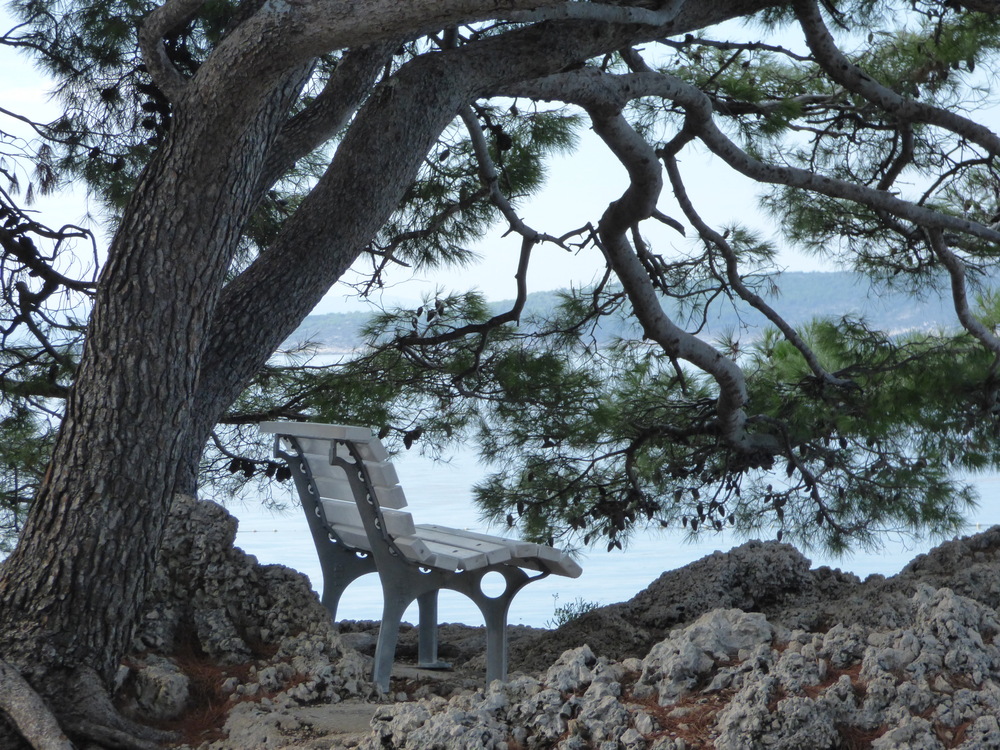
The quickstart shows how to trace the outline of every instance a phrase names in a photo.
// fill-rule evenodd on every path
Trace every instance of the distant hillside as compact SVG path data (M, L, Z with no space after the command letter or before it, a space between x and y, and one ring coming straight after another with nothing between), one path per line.
M364 311L343 313L331 313L308 316L288 340L285 345L287 347L308 342L314 343L327 350L339 352L347 352L358 347L361 343L359 332L371 317L371 313Z
M852 316L865 318L873 327L893 332L954 328L958 324L950 300L950 289L945 283L941 288L945 291L946 297L931 293L920 300L902 292L884 289L873 289L870 280L863 275L850 272L787 272L776 279L778 294L763 296L790 324L799 325L816 318ZM711 333L720 333L736 328L742 318L743 324L760 327L768 324L762 315L742 301L734 309L732 305L716 306L717 318L707 321Z
M867 277L849 272L787 272L776 278L778 294L765 297L792 325L799 325L819 317L863 316L874 327L895 332L944 328L954 328L957 324L948 296L929 295L920 300L903 293L885 290L873 291ZM311 341L328 350L346 352L360 345L359 331L371 315L365 312L310 315L289 340L289 344ZM767 320L741 300L735 307L728 302L717 302L710 309L703 335L710 338L743 328L751 330L765 326ZM521 325L528 325L529 319L546 314L558 303L558 292L548 291L530 294L527 299ZM634 324L628 320L605 321L598 337L605 342L624 334ZM511 300L490 303L497 313L510 308ZM675 308L669 311L680 321L683 315Z

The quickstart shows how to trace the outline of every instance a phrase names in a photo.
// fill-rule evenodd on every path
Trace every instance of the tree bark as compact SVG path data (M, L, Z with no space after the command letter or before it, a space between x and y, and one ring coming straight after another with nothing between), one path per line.
M19 545L0 570L0 656L18 666L37 689L44 675L92 666L108 685L130 640L156 554L173 491L177 464L189 449L191 417L206 331L238 236L254 204L261 163L299 89L305 71L301 66L274 79L253 104L245 95L230 103L235 122L212 116L226 104L191 86L190 95L178 103L169 142L141 178L112 244L101 278L79 372L70 395L48 475L28 517Z

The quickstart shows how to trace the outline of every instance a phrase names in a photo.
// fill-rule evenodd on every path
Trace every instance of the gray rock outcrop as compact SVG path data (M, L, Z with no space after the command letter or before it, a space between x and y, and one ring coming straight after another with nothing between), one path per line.
M614 659L643 656L672 630L716 608L736 608L765 614L773 626L790 630L825 631L838 624L855 624L867 629L898 627L912 616L912 596L919 585L950 588L956 593L993 608L1000 608L1000 527L994 527L979 534L949 541L914 559L900 573L889 578L874 575L862 582L856 575L825 567L811 569L810 560L788 543L750 541L725 553L717 552L677 570L665 572L629 601L596 609L554 631L541 633L511 645L512 668L530 670L554 660L565 650L587 642L596 653Z
M717 552L677 570L664 572L644 590L626 602L598 608L552 632L513 646L511 660L516 668L525 668L554 659L564 650L582 642L588 642L595 652L616 659L631 657L641 658L673 628L717 608L737 608L749 612L766 612L783 602L815 596L844 593L859 582L855 576L831 571L810 571L810 561L791 545L752 541L725 553Z
M481 673L428 678L411 668L388 696L377 696L367 679L372 660L355 649L371 650L376 623L349 623L337 634L304 577L281 566L263 566L233 546L236 522L218 505L180 497L174 508L151 597L127 667L119 675L121 702L142 718L179 722L204 699L207 684L226 710L208 733L188 736L189 747L210 750L257 748L491 748L635 750L818 750L857 746L879 750L1000 748L1000 626L1000 529L950 542L913 561L897 577L860 579L828 568L811 570L808 559L789 545L753 542L664 574L632 600L592 612L555 631L514 630L514 673L509 683L481 687ZM475 671L483 656L483 629L447 626L441 639L450 659ZM369 733L340 740L336 729L349 714L356 721L374 713ZM403 661L415 632L405 633L399 655Z
M193 649L221 662L239 663L262 653L269 644L278 644L282 638L306 631L318 632L329 628L329 616L312 591L307 578L296 571L277 565L260 566L256 559L234 546L238 522L222 506L178 494L173 503L141 625L134 643L134 650L168 653L183 649Z
M120 699L137 717L162 721L176 719L199 703L216 701L232 707L224 727L233 740L219 747L260 748L274 746L281 729L294 722L281 718L291 707L320 702L332 704L345 698L371 694L369 659L341 641L305 576L280 565L263 566L234 545L237 520L216 503L180 496L174 500L153 583L129 660L119 675ZM246 721L247 715L268 715L267 721Z
M1000 650L993 642L1000 629L995 610L949 589L919 585L897 626L867 632L857 625L835 627L823 633L775 628L764 616L731 608L711 611L657 643L643 660L612 661L583 646L566 652L540 677L522 676L505 685L496 682L484 691L384 707L375 715L373 735L361 745L365 750L468 747L489 750L509 747L574 749L579 748L714 748L718 750L828 750L859 745L881 750L1000 749Z

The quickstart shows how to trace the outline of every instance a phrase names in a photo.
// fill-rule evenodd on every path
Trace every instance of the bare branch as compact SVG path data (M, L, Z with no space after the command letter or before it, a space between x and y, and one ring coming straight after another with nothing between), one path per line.
M947 110L905 98L890 88L879 83L860 68L849 61L837 46L825 25L817 3L813 0L794 0L793 6L809 47L823 70L836 82L850 91L859 94L901 120L909 122L923 122L947 129L983 147L991 154L1000 154L1000 138L987 127Z
M0 114L1 114L26 124L39 135L43 137L50 137L51 134L46 126L20 114L4 108L0 107Z
M798 61L808 61L808 57L797 54L785 47L758 42L725 42L692 36L681 41L666 39L658 40L660 44L678 50L682 50L690 46L708 47L723 50L764 51L774 52Z
M69 393L69 388L50 381L12 381L0 376L0 389L3 393L23 398L58 399L65 399Z
M21 313L20 318L28 327L31 332L54 361L71 371L75 371L75 366L58 352L35 322L31 315L32 305L30 301L25 301L28 297L22 283L18 282L17 288L20 298Z
M913 160L914 152L914 136L912 126L908 123L903 123L899 136L901 141L898 153L887 167L885 172L879 182L876 189L881 190L889 190L906 167Z
M518 215L508 199L499 188L499 175L490 154L485 134L472 108L467 106L462 108L459 113L468 131L478 163L481 180L489 192L490 200L501 212L508 222L512 230L534 244L541 242L551 242L566 247L560 239L546 234L541 234L526 224Z
M668 149L663 149L661 153L675 196L689 222L695 227L703 239L717 248L725 260L727 280L735 292L744 300L767 317L769 321L777 327L791 344L800 352L814 374L824 382L836 386L852 385L852 381L831 375L821 364L813 351L798 334L796 330L759 296L745 285L739 273L737 255L724 237L707 225L697 212L688 195L682 180L676 159L676 153L682 144L675 143Z
M0 227L0 248L11 255L30 270L31 275L36 276L51 284L61 286L75 291L90 292L96 287L96 283L77 280L64 276L42 260L34 244L26 236L17 236L3 227ZM39 225L32 224L21 227L22 231L31 231L37 235L58 238L91 236L89 232L75 228L65 228L57 232L50 232Z
M513 305L510 310L495 316L483 323L466 325L438 335L425 337L417 336L408 336L398 339L399 346L431 346L455 340L471 334L484 334L504 324L512 322L519 322L527 296L527 290L526 279L531 250L535 243L526 236L522 241L518 267L515 276L517 287L517 294Z

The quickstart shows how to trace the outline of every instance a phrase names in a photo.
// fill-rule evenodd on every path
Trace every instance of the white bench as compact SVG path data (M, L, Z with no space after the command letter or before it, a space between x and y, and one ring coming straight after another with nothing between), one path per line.
M452 589L468 596L481 609L487 629L487 681L506 679L507 661L506 623L510 603L521 587L552 574L579 577L582 568L565 553L544 545L432 525L417 525L406 510L406 499L384 447L368 428L296 422L265 422L259 429L275 435L275 456L285 460L291 470L316 545L324 578L322 601L335 621L339 599L348 585L362 575L378 571L383 591L383 614L376 650L373 681L387 692L401 619L408 606L416 599L419 610L419 666L427 668L448 667L437 659L437 598L439 589ZM486 596L481 585L484 575L495 571L505 578L505 591L497 597Z

